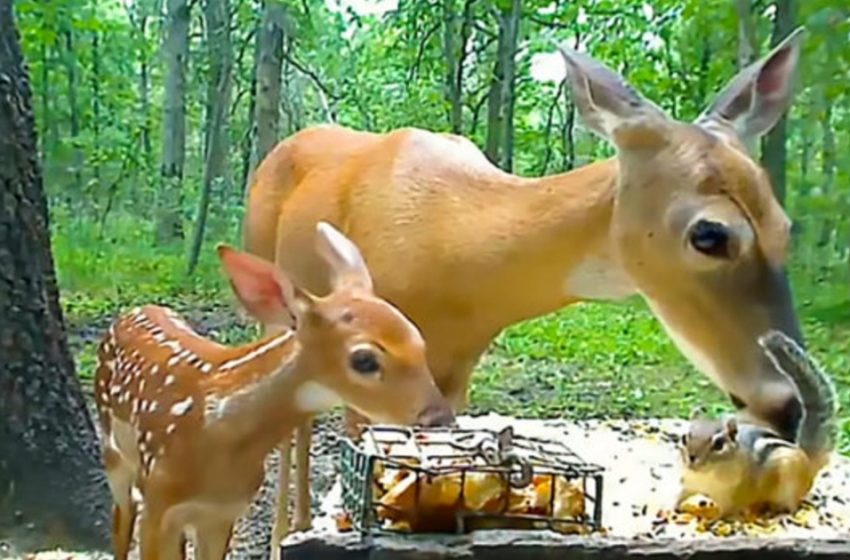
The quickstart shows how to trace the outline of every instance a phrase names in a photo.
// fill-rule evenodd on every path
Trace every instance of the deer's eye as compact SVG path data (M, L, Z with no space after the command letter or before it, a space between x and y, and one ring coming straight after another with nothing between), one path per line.
M731 257L729 248L730 240L729 232L726 226L717 222L706 220L700 220L692 226L689 236L689 240L694 249L710 257L727 258Z
M352 351L349 357L349 361L351 369L360 374L365 375L374 375L380 371L380 364L377 356L374 351L364 348L360 348Z

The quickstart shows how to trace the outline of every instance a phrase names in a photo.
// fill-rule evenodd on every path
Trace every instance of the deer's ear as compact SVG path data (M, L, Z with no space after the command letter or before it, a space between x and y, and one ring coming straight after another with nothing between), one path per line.
M248 312L267 327L294 326L297 318L307 312L312 303L312 297L307 293L299 289L273 264L266 260L223 244L217 247L218 254L235 295Z
M740 71L715 98L709 106L696 121L705 123L713 121L733 128L741 140L746 144L750 144L771 129L790 105L793 95L793 84L799 60L802 41L805 36L805 29L801 27L794 31L768 54Z
M560 46L559 50L566 64L567 80L576 107L586 126L599 135L610 141L620 150L661 148L666 142L670 119L663 111L639 93L617 73L592 57L565 46Z
M319 253L329 265L331 269L331 283L335 289L346 288L356 288L372 292L373 286L371 276L361 253L354 243L328 222L318 222L317 227L317 248Z

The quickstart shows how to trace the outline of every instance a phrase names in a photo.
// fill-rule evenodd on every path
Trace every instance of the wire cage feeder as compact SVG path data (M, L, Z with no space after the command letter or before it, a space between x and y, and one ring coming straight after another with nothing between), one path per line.
M353 527L364 534L420 532L464 533L484 529L549 529L566 533L587 533L601 529L602 511L603 467L584 461L563 443L514 434L510 426L502 431L449 428L420 428L376 425L365 427L359 440L344 438L340 453L343 507ZM396 484L405 484L404 493L395 504L382 501L394 487L382 488L379 480L390 478ZM482 485L487 486L485 505L480 498ZM524 500L534 502L531 507L517 507Z

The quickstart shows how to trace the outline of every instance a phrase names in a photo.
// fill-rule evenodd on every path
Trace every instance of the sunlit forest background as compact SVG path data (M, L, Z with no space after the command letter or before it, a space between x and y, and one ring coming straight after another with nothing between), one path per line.
M332 122L375 132L410 126L459 133L472 139L499 167L527 176L559 173L612 154L612 150L582 127L563 84L563 71L553 46L562 42L587 51L619 71L642 92L680 120L694 119L732 75L799 25L807 26L797 97L789 116L762 143L760 155L794 223L792 268L795 296L812 348L837 379L845 408L850 407L850 158L841 156L850 152L850 4L836 0L610 0L358 0L16 0L15 7L30 74L61 294L81 378L92 376L93 344L113 315L129 305L153 301L173 305L224 341L253 336L251 328L237 321L212 249L220 241L239 242L246 186L255 166L278 140L310 125ZM642 302L635 299L622 304L586 304L513 327L501 335L474 378L473 408L536 416L683 415L696 403L728 406L719 393L678 354Z

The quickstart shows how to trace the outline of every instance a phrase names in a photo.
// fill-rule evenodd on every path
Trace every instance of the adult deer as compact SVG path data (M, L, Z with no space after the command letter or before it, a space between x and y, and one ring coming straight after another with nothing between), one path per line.
M505 327L582 300L610 300L640 293L681 351L753 417L790 436L800 421L801 409L793 388L765 357L755 341L763 331L780 330L802 343L784 264L790 223L774 196L767 175L744 148L771 128L789 105L803 32L800 28L763 58L737 74L693 124L674 120L628 85L620 75L585 54L562 48L573 99L586 126L616 146L616 157L552 177L524 178L497 170L472 143L461 137L408 128L377 135L329 125L307 129L281 142L261 163L251 187L244 233L246 250L273 260L317 292L328 289L327 269L309 250L309 234L318 219L336 224L359 245L372 272L377 292L399 307L420 327L428 345L428 363L438 385L457 409L465 403L471 370L495 336ZM309 431L299 430L298 469L304 467ZM309 527L309 511L297 506L295 527Z
M141 560L183 558L183 533L194 529L196 559L224 559L234 521L244 512L262 482L264 457L309 416L343 401L366 415L386 421L435 425L453 422L450 406L438 390L427 367L424 342L417 328L395 308L373 295L370 276L356 247L333 227L319 223L319 253L330 266L333 291L320 299L294 285L269 262L222 245L218 252L237 297L257 319L274 322L292 312L298 320L299 331L286 330L240 347L224 347L198 335L168 309L151 305L135 310L116 321L100 344L96 377L96 400L103 438L103 458L114 501L113 539L116 559L127 559L137 507L133 494L137 490L144 505L140 527Z

